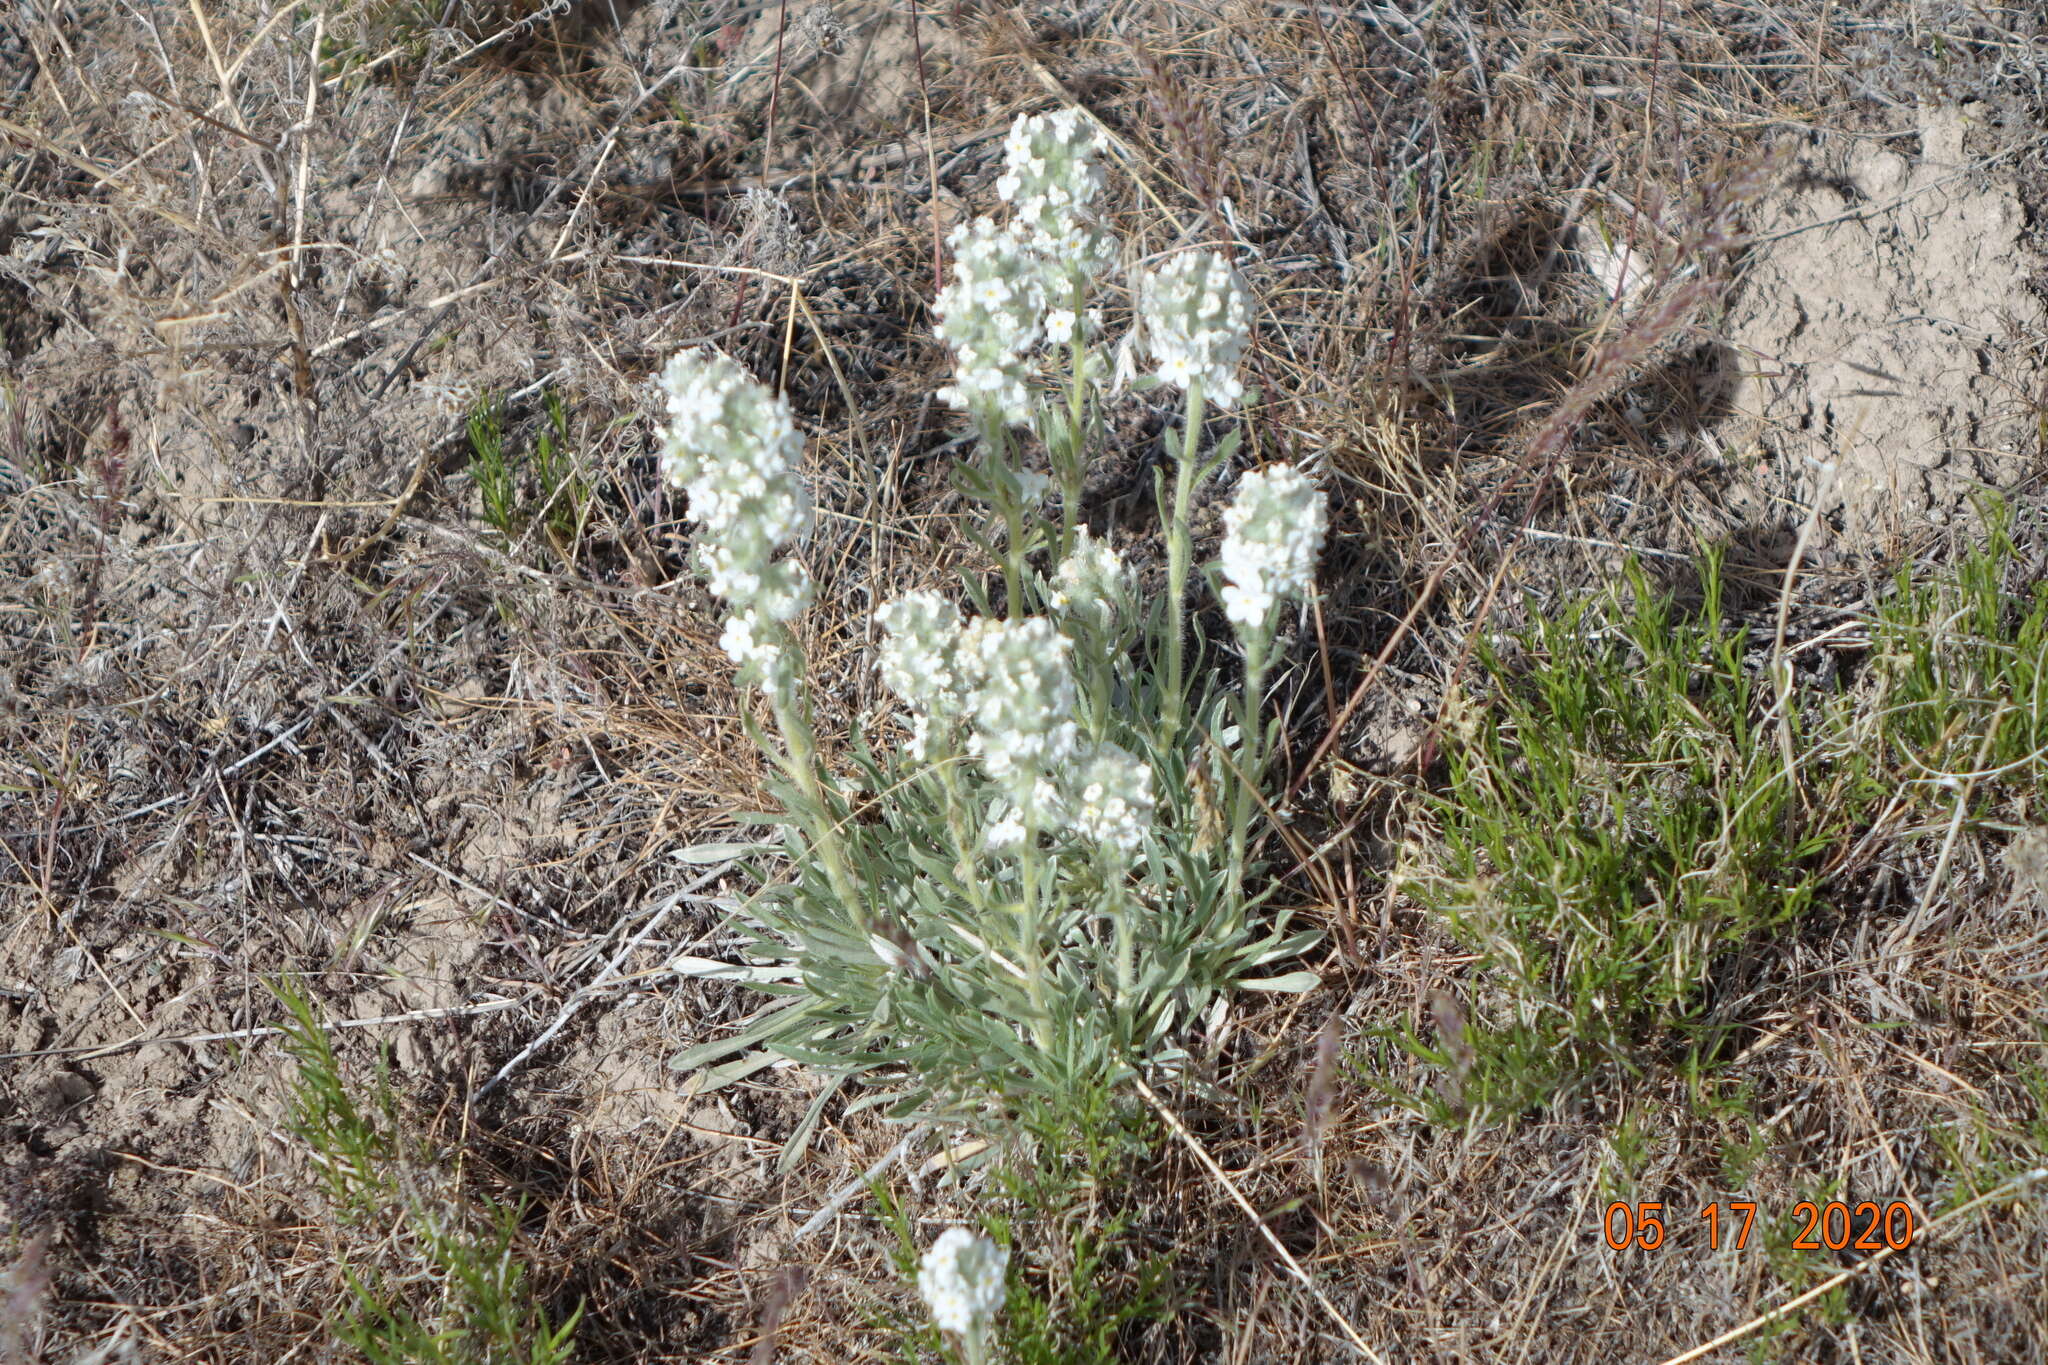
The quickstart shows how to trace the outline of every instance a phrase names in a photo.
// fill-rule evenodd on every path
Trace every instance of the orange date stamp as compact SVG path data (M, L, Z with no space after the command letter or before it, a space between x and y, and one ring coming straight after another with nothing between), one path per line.
M1910 1247L1916 1230L1912 1207L1900 1200L1887 1204L1801 1201L1792 1207L1793 1249L1868 1252L1900 1252ZM1653 1251L1665 1246L1677 1233L1667 1225L1666 1203L1616 1201L1606 1207L1602 1232L1609 1248ZM1759 1204L1753 1201L1716 1201L1696 1210L1705 1244L1709 1250L1746 1249L1758 1221Z

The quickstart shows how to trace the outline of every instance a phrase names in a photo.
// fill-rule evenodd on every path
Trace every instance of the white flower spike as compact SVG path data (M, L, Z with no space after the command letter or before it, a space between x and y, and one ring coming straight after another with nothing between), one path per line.
M1222 256L1209 250L1177 255L1143 277L1138 289L1141 330L1161 382L1186 390L1199 380L1204 402L1219 409L1235 406L1245 390L1236 370L1249 342L1250 297L1243 280Z
M1015 228L999 228L990 219L982 218L956 228L947 239L953 254L951 274L934 303L941 320L934 330L953 349L956 382L939 390L940 399L962 410L989 407L1009 423L1023 423L1032 416L1027 383L1031 370L1028 359L1043 338L1047 307L1044 260Z
M809 582L800 562L775 557L809 528L811 501L798 473L804 446L787 402L751 378L737 363L713 350L681 351L671 359L660 380L669 417L660 461L668 482L689 492L691 517L698 523L696 559L712 591L728 601L733 609L720 642L728 655L771 690L781 692L794 685L793 661L776 628L792 619L809 600Z
M876 620L886 633L877 653L882 682L906 702L912 710L913 736L907 748L912 759L925 760L935 733L945 740L966 705L966 681L958 661L964 626L958 608L936 592L922 591L903 595L878 610Z
M1049 779L1077 756L1081 744L1076 720L1077 689L1071 666L1071 645L1049 618L1035 617L1017 621L981 621L969 629L962 642L963 659L977 681L970 707L974 729L968 745L990 778L1002 787L1025 818L1041 820L1052 816Z
M1225 535L1219 561L1226 582L1220 594L1226 614L1243 641L1261 638L1280 598L1302 596L1309 590L1325 535L1326 515L1323 496L1313 483L1290 465L1244 473L1225 517Z
M1014 206L1015 221L1031 245L1078 285L1110 264L1113 253L1111 237L1097 224L1092 206L1105 181L1098 159L1104 142L1096 124L1078 109L1068 108L1053 113L1020 117L1013 125L1005 144L1006 171L995 184L999 195ZM1049 327L1051 338L1064 341L1077 321L1069 310Z

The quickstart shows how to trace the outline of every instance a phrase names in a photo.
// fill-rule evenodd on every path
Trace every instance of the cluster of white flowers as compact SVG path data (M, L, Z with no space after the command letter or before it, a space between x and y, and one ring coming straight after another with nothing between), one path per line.
M1217 409L1235 406L1245 391L1236 369L1249 341L1250 296L1242 279L1223 257L1210 250L1178 255L1144 276L1140 283L1138 304L1145 343L1156 361L1161 382L1186 390L1199 380L1204 401Z
M935 731L948 731L965 707L967 679L959 665L959 649L964 627L958 608L937 593L926 591L909 593L878 609L875 617L887 634L878 651L879 670L884 683L910 706L914 733L907 749L912 759L925 760Z
M1265 630L1278 599L1307 593L1325 534L1326 514L1323 498L1314 483L1290 465L1244 473L1225 516L1225 533L1219 562L1226 582L1220 594L1225 613L1242 638L1252 638Z
M1005 147L1006 172L995 182L998 194L1015 207L1015 222L1038 251L1070 280L1081 284L1112 262L1112 239L1101 228L1091 207L1105 180L1098 159L1103 145L1097 125L1078 109L1066 108L1051 114L1020 117L1009 132ZM1070 311L1053 318L1047 330L1055 340L1068 336L1074 321Z
M1095 540L1085 527L1079 527L1075 545L1057 567L1048 597L1049 609L1063 618L1081 621L1100 632L1107 633L1120 621L1134 614L1135 587L1132 572L1123 557L1107 542Z
M1008 422L1024 422L1032 413L1026 383L1030 373L1029 358L1043 338L1047 307L1044 260L1015 228L997 227L990 219L980 218L954 229L947 239L954 256L951 274L935 301L941 319L934 331L951 347L955 357L955 384L939 389L940 400L967 411L988 404Z
M1071 645L1048 618L1036 617L1015 621L981 621L962 634L962 660L976 681L969 707L973 729L968 746L990 778L1004 790L1022 818L1050 819L1057 803L1049 779L1077 756L1081 740L1074 716L1078 699L1071 663Z
M1127 855L1136 853L1152 823L1156 805L1152 787L1153 774L1149 766L1116 745L1104 743L1080 767L1068 813L1069 826L1077 833Z
M809 599L809 581L800 563L775 557L810 526L810 497L798 474L804 444L786 401L757 382L729 358L707 349L681 352L671 359L661 379L669 419L661 459L666 478L689 493L691 515L697 522L697 560L712 590L732 605L721 643L727 654L779 694L794 685L794 666L777 627L794 617Z
M943 1331L978 1339L1003 1304L1008 1252L990 1240L957 1226L943 1233L923 1255L918 1276L918 1290L933 1314L934 1323Z
M1115 244L1094 215L1093 204L1105 180L1098 159L1102 144L1096 125L1076 110L1018 118L1006 140L1006 170L996 183L999 195L1014 206L1013 222L1004 227L985 217L956 227L947 239L954 258L950 276L934 304L941 320L935 330L955 353L955 382L939 390L940 399L966 411L987 405L1007 422L1022 423L1032 416L1027 384L1031 358L1044 342L1066 342L1084 320L1087 284L1113 261Z
M971 726L967 747L1002 794L992 804L984 837L990 850L1014 849L1024 842L1028 820L1044 831L1060 827L1129 855L1139 850L1156 808L1150 767L1112 743L1088 748L1073 717L1078 699L1069 643L1047 616L1015 622L981 619L966 623L954 605L935 592L907 593L876 612L885 634L877 653L882 681L910 706L913 733L905 752L916 762L933 758L935 738L951 749L955 729L965 719ZM1075 609L1103 612L1117 595L1129 606L1128 574L1119 558L1105 546L1084 540L1080 553L1089 568L1086 590L1075 590Z

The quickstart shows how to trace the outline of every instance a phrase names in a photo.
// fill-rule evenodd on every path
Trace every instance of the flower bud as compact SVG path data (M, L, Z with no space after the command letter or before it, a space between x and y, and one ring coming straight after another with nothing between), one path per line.
M1135 613L1133 573L1121 555L1108 543L1094 539L1085 527L1079 527L1074 546L1055 571L1047 603L1054 614L1063 619L1077 621L1104 635Z

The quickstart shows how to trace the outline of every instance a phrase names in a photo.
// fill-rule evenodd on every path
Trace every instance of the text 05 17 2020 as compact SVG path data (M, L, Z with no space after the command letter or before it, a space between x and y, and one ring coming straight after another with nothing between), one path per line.
M1875 1202L1800 1201L1791 1209L1792 1249L1870 1252L1906 1250L1916 1233L1912 1207L1901 1200L1881 1205ZM1669 1244L1679 1232L1669 1224L1666 1203L1615 1201L1607 1206L1601 1231L1610 1249L1656 1250ZM1710 1202L1696 1211L1700 1239L1709 1250L1746 1249L1759 1219L1759 1205L1756 1201L1733 1200Z

